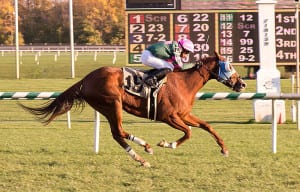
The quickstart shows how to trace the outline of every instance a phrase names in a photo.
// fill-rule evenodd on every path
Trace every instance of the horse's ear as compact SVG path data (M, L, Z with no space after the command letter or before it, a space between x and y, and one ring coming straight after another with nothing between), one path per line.
M215 56L219 59L217 60L223 61L227 60L217 52L215 51L214 50Z
M220 60L221 58L221 56L218 52L214 51L215 56Z

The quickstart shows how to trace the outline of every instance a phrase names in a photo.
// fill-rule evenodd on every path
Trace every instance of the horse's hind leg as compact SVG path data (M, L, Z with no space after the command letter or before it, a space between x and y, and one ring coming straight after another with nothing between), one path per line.
M130 134L129 134L127 138L128 139L134 142L139 145L143 146L144 147L146 152L150 154L153 154L153 150L149 144L147 143L142 139L137 137Z
M114 101L114 106L110 107L110 112L107 111L103 113L107 118L110 124L111 130L114 140L116 140L125 150L133 159L141 163L141 165L146 167L150 167L150 164L146 161L131 148L124 139L126 138L128 139L133 137L123 130L122 125L122 105L120 101ZM134 139L132 139L136 142L141 142L141 144L143 144L148 145L143 140L139 139L138 140Z

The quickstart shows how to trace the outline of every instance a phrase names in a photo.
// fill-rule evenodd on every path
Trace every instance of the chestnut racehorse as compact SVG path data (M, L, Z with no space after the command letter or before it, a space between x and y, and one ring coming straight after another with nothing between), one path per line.
M37 116L43 123L48 124L57 116L65 113L71 109L73 105L84 107L84 102L86 102L93 108L105 116L109 122L113 138L117 141L132 158L140 163L144 166L148 167L151 165L146 161L131 148L125 140L126 139L130 140L144 147L146 152L153 154L153 150L147 142L140 138L134 136L124 130L122 124L122 109L129 113L140 117L147 118L147 99L133 95L125 91L123 87L123 72L121 68L115 67L102 67L93 71L81 80L63 92L55 99L38 108L28 107L20 104L24 109ZM159 146L174 149L191 137L191 131L190 126L204 129L211 134L221 148L221 153L227 156L229 153L222 139L208 123L200 119L191 113L195 98L196 93L211 79L215 79L235 91L239 92L245 88L246 84L232 66L221 56L216 52L214 57L208 57L204 58L192 68L176 72L169 73L167 76L167 81L161 88L157 97L157 120L165 123L176 129L181 131L185 134L176 141L171 143L163 141L158 144Z

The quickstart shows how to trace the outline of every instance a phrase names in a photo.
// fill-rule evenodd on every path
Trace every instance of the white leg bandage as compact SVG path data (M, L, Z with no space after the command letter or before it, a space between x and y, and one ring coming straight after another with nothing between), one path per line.
M126 151L126 153L127 151L129 155L130 155L134 160L136 156L136 152L129 146L125 149Z
M136 143L137 144L142 145L140 146L145 146L146 144L147 143L143 140L139 138L132 135L129 135L128 139Z
M177 145L177 142L172 142L174 143L169 143L169 147L173 149L176 149Z

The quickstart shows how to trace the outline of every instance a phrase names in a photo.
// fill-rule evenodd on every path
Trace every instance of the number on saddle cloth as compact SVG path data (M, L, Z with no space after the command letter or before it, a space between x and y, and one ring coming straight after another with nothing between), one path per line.
M136 69L127 67L123 67L123 74L124 86L123 86L126 91L135 95L141 96L142 97L146 97L147 93L148 95L149 89L150 88L148 85L144 84L144 79L149 75L150 75L157 70L155 69L148 70ZM159 83L159 84L166 81L163 78Z
M152 88L144 83L144 80L147 76L152 74L156 69L152 69L147 71L136 69L125 67L123 67L123 77L124 85L123 87L125 90L127 92L140 97L146 98L149 100L147 108L149 109L148 112L148 118L151 119L155 120L156 118L157 94L163 82L165 82L165 78L164 78L158 82L159 86L156 88Z
M143 80L146 76L147 77L146 71L140 69L136 69L127 67L123 67L123 73L124 89L128 92L135 95L146 98L148 94L149 90L146 90L149 88L144 84Z

